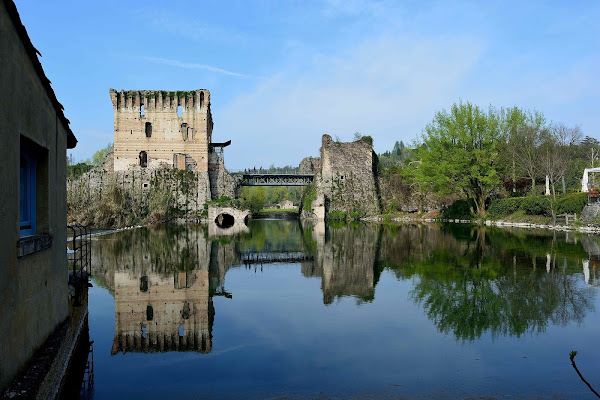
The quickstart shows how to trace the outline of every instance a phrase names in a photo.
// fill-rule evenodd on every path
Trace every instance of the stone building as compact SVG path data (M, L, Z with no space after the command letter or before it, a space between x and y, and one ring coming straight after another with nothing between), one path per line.
M213 122L211 113L210 92L204 88L192 91L131 90L118 92L110 88L109 93L112 101L114 116L113 172L128 179L127 173L141 173L140 179L149 181L150 175L146 172L164 169L174 169L192 171L196 177L197 185L195 189L197 209L201 209L205 202L226 195L233 198L236 182L226 170L224 164L223 149L229 145L232 141L212 143Z
M39 52L34 48L12 0L1 0L0 5L0 122L2 172L0 176L0 267L0 394L36 351L67 317L69 311L66 242L66 149L75 147L77 141L38 59Z
M109 90L114 112L114 171L122 171L146 168L174 167L178 169L201 171L208 172L208 155L212 137L213 124L210 107L210 92L205 89L190 91L143 91L131 90L118 92L114 89Z

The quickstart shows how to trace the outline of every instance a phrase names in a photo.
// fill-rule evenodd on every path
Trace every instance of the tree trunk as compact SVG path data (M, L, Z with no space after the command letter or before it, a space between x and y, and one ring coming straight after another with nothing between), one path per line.
M532 195L535 196L535 178L531 178L532 182Z
M515 158L513 153L512 170L512 192L515 193L516 191L516 182L515 163Z
M564 176L561 177L562 183L562 187L563 195L567 194L566 193L566 188Z
M483 195L477 195L476 199L475 200L477 212L476 211L476 216L479 217L483 217L485 213L485 196Z

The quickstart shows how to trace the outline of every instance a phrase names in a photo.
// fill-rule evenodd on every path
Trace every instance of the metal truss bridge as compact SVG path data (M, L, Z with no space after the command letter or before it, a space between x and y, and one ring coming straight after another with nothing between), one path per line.
M296 263L315 260L313 256L304 252L246 252L239 255L244 265L258 265L278 263Z
M242 173L242 177L241 186L303 186L310 185L313 181L314 175L310 174L276 174L246 173Z

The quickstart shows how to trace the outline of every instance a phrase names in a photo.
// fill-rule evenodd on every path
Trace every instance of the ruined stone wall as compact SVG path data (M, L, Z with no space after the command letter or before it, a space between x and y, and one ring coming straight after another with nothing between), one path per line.
M200 217L206 204L210 199L210 188L208 171L186 171L171 169L143 169L132 171L109 172L102 169L95 169L76 179L67 179L68 223L80 223L106 227L129 225L141 222L159 208L171 208L177 212L181 218L196 219ZM124 217L127 221L118 219Z
M321 159L317 157L318 158L312 157L307 157L300 161L299 168L299 174L315 174L321 170Z
M217 150L209 151L209 169L210 191L211 198L214 200L219 198L222 196L226 196L233 199L239 195L236 192L239 188L242 178L241 174L231 174L225 169L224 160Z
M140 169L140 152L147 152L147 168L159 168L174 165L174 154L187 154L191 158L189 167L198 171L208 171L208 150L212 137L213 124L210 107L210 92L205 89L172 92L162 91L138 91L134 90L117 92L114 88L109 90L114 112L114 170L119 171ZM178 107L181 107L181 117L178 116Z
M334 142L329 135L323 135L320 160L321 169L315 178L315 186L317 193L317 198L324 194L327 214L334 212L343 212L350 216L357 213L360 217L376 215L380 212L380 207L373 165L373 150L370 144L360 140L355 142Z

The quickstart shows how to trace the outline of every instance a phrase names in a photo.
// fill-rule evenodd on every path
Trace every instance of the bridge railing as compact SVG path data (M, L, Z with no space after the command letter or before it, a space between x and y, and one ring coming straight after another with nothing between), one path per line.
M315 175L313 174L301 174L299 169L295 169L287 171L276 171L258 168L251 168L247 169L228 169L228 172L234 174L240 174L263 175Z
M241 186L303 186L310 185L314 179L314 175L285 174L243 174L242 177Z

